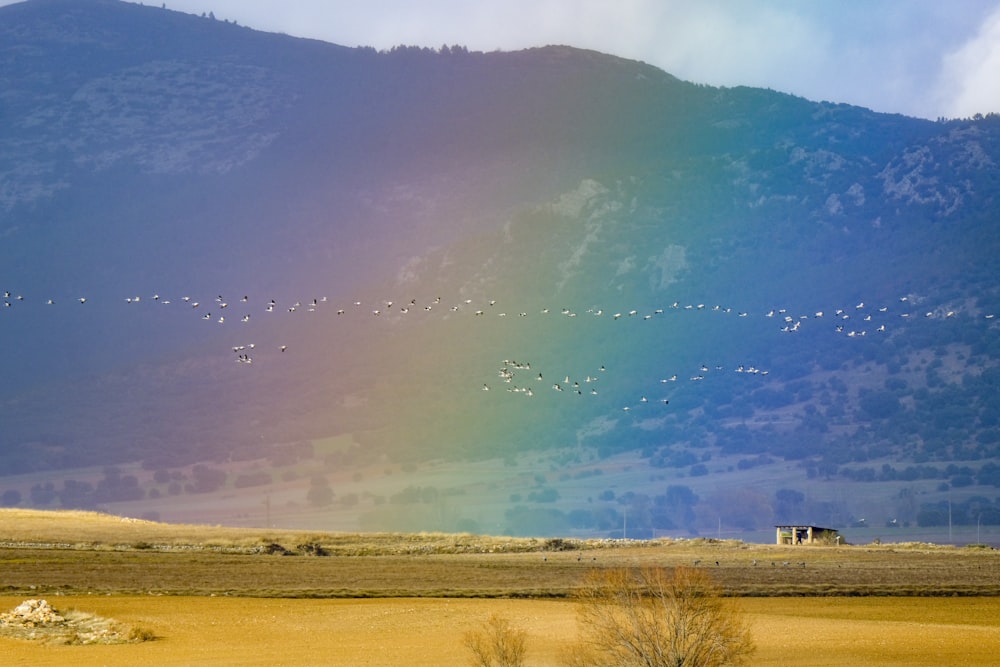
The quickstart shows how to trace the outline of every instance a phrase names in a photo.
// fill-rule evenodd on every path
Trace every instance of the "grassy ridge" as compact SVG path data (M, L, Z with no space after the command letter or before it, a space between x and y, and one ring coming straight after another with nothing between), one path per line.
M440 534L347 534L169 525L129 520L96 513L1 510L0 515L0 594L90 593L290 597L564 597L570 595L587 569L648 564L706 566L728 594L742 596L829 595L891 595L895 596L1000 595L1000 551L909 543L839 547L785 547L706 539L638 541L596 540L583 541Z
M237 528L218 526L171 524L121 517L91 511L56 511L0 508L0 544L27 546L33 545L99 549L118 549L191 550L242 553L256 553L272 543L293 551L300 545L317 544L332 554L354 556L416 553L501 552L536 551L547 548L553 540L536 538L520 538L441 533L346 533L277 529ZM589 544L596 545L603 541L593 540Z

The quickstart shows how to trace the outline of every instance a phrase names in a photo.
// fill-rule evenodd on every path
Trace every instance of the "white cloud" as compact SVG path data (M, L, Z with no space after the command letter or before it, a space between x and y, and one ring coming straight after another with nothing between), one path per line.
M787 82L802 78L822 60L824 52L829 48L829 39L822 29L803 16L758 5L751 6L698 4L676 9L660 17L659 26L664 33L642 47L662 61L664 67L682 78L719 85L749 85L787 88Z
M977 34L955 51L943 58L942 77L938 87L938 95L944 114L949 117L968 117L977 113L1000 112L1000 9L996 9L983 23Z

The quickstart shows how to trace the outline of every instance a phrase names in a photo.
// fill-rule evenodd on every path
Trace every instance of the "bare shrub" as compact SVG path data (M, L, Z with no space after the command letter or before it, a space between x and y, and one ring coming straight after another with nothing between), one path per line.
M526 631L516 627L507 619L494 613L477 630L469 631L464 638L464 643L473 655L472 665L476 667L520 667L524 666Z
M330 554L329 550L317 543L310 542L297 545L296 550L303 555L312 556L329 556Z
M582 635L580 643L564 661L571 667L619 666L624 667L711 667L746 664L755 649L746 620L720 596L720 590L706 573L696 569L681 567L671 570L660 567L647 567L640 569L606 569L589 572L578 594L578 615Z
M150 641L157 639L155 632L149 628L144 626L132 626L129 630L127 637L129 642L138 643Z

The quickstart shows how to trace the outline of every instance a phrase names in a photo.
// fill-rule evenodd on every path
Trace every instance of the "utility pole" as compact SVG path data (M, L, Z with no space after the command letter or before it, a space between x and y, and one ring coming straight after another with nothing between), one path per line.
M949 492L948 507L948 517L949 521L948 525L949 529L948 538L949 543L953 543L952 534L952 510L951 503L950 494Z

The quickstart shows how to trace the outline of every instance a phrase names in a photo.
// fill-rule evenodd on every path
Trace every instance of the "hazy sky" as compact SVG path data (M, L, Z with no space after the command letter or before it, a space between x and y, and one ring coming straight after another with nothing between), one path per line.
M746 85L768 87L813 99L846 102L884 111L931 118L964 116L1000 110L1000 0L697 0L314 0L166 0L167 8L197 14L212 11L218 19L229 19L251 28L316 38L348 46L368 45L383 49L402 44L437 47L443 44L463 44L474 50L509 50L549 44L568 44L644 61L686 80L715 85Z

